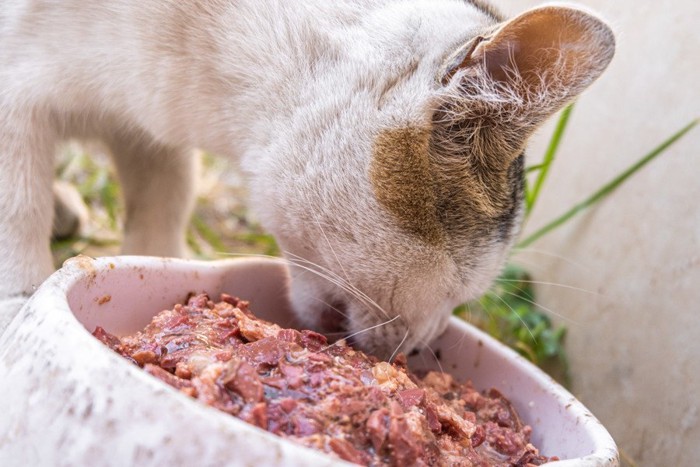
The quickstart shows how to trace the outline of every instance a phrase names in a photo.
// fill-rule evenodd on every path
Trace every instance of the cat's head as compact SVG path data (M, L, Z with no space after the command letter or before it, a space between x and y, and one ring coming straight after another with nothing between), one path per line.
M303 325L350 334L360 346L385 357L425 345L442 331L454 306L483 294L498 274L517 235L522 216L524 149L527 139L542 122L575 97L602 73L614 54L614 37L609 27L590 13L564 6L547 6L531 10L507 22L477 1L471 2L408 2L374 12L346 31L341 47L337 36L329 38L328 53L321 54L308 80L313 97L290 120L267 150L274 153L255 182L254 196L261 208L261 220L276 236L292 267L292 300Z

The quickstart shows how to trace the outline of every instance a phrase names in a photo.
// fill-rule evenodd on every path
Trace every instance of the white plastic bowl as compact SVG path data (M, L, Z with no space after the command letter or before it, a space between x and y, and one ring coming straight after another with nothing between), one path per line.
M252 258L206 262L143 257L77 258L70 260L41 286L0 338L0 466L198 465L253 465L316 466L349 464L277 437L199 403L155 379L104 346L90 335L97 324L118 336L144 328L154 314L184 300L189 292L208 292L213 298L223 291L250 301L253 313L287 327L295 323L287 302L288 273L281 261ZM429 350L410 359L411 368L437 368L433 353L440 355L440 366L461 380L471 379L479 390L495 386L511 400L525 422L533 426L533 441L545 455L556 455L564 460L547 464L553 466L619 466L616 444L602 425L580 402L543 372L487 335L453 317L447 330Z

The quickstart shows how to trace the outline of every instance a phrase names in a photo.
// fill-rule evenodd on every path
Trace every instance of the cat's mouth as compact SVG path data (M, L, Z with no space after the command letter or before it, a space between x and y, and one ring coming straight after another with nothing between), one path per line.
M321 332L322 332L332 341L336 341L342 338L348 338L349 330L348 312L346 304L342 302L337 301L327 304L321 311L318 324Z
M377 356L381 358L388 358L391 353L390 347L397 345L393 344L386 348L367 340L365 334L380 326L371 326L361 329L353 328L350 317L351 313L350 307L345 302L339 301L334 301L326 304L319 314L316 327L319 332L323 333L331 344L335 344L342 340L349 346Z
M334 343L342 339L350 346L361 348L362 347L357 337L359 333L352 330L350 324L348 306L343 302L333 302L325 307L321 312L318 325L322 333L327 336L329 342Z

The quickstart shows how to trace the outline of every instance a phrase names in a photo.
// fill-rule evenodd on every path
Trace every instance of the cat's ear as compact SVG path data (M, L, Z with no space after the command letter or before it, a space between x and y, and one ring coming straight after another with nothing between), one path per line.
M472 71L484 72L496 82L512 87L524 94L534 89L551 87L571 89L570 94L576 94L597 78L605 69L613 57L615 46L614 35L608 26L598 18L581 10L560 6L546 6L530 10L502 24L491 33L474 39L458 53L445 70L442 80L445 84L458 70L472 68Z
M441 112L436 115L436 119L447 124L442 126L444 139L461 140L472 147L472 152L500 165L520 154L527 139L539 124L574 98L597 78L609 64L614 54L615 42L613 33L603 21L585 11L563 6L546 6L530 10L474 39L453 53L438 76L449 95ZM495 157L499 152L504 157Z

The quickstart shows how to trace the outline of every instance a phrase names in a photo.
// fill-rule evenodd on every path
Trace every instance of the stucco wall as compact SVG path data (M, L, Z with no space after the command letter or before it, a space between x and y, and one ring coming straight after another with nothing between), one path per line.
M514 257L529 267L538 281L559 283L567 287L538 285L539 301L569 327L567 346L574 376L573 391L609 429L625 454L640 466L696 465L700 460L700 127L696 129L598 206ZM608 19L617 32L618 50L608 71L579 99L560 153L526 233L532 231L589 194L691 120L700 116L700 3L689 0L680 1L588 0L580 2ZM553 122L531 140L531 161L543 153ZM511 16L540 3L529 0L500 1L501 9Z

